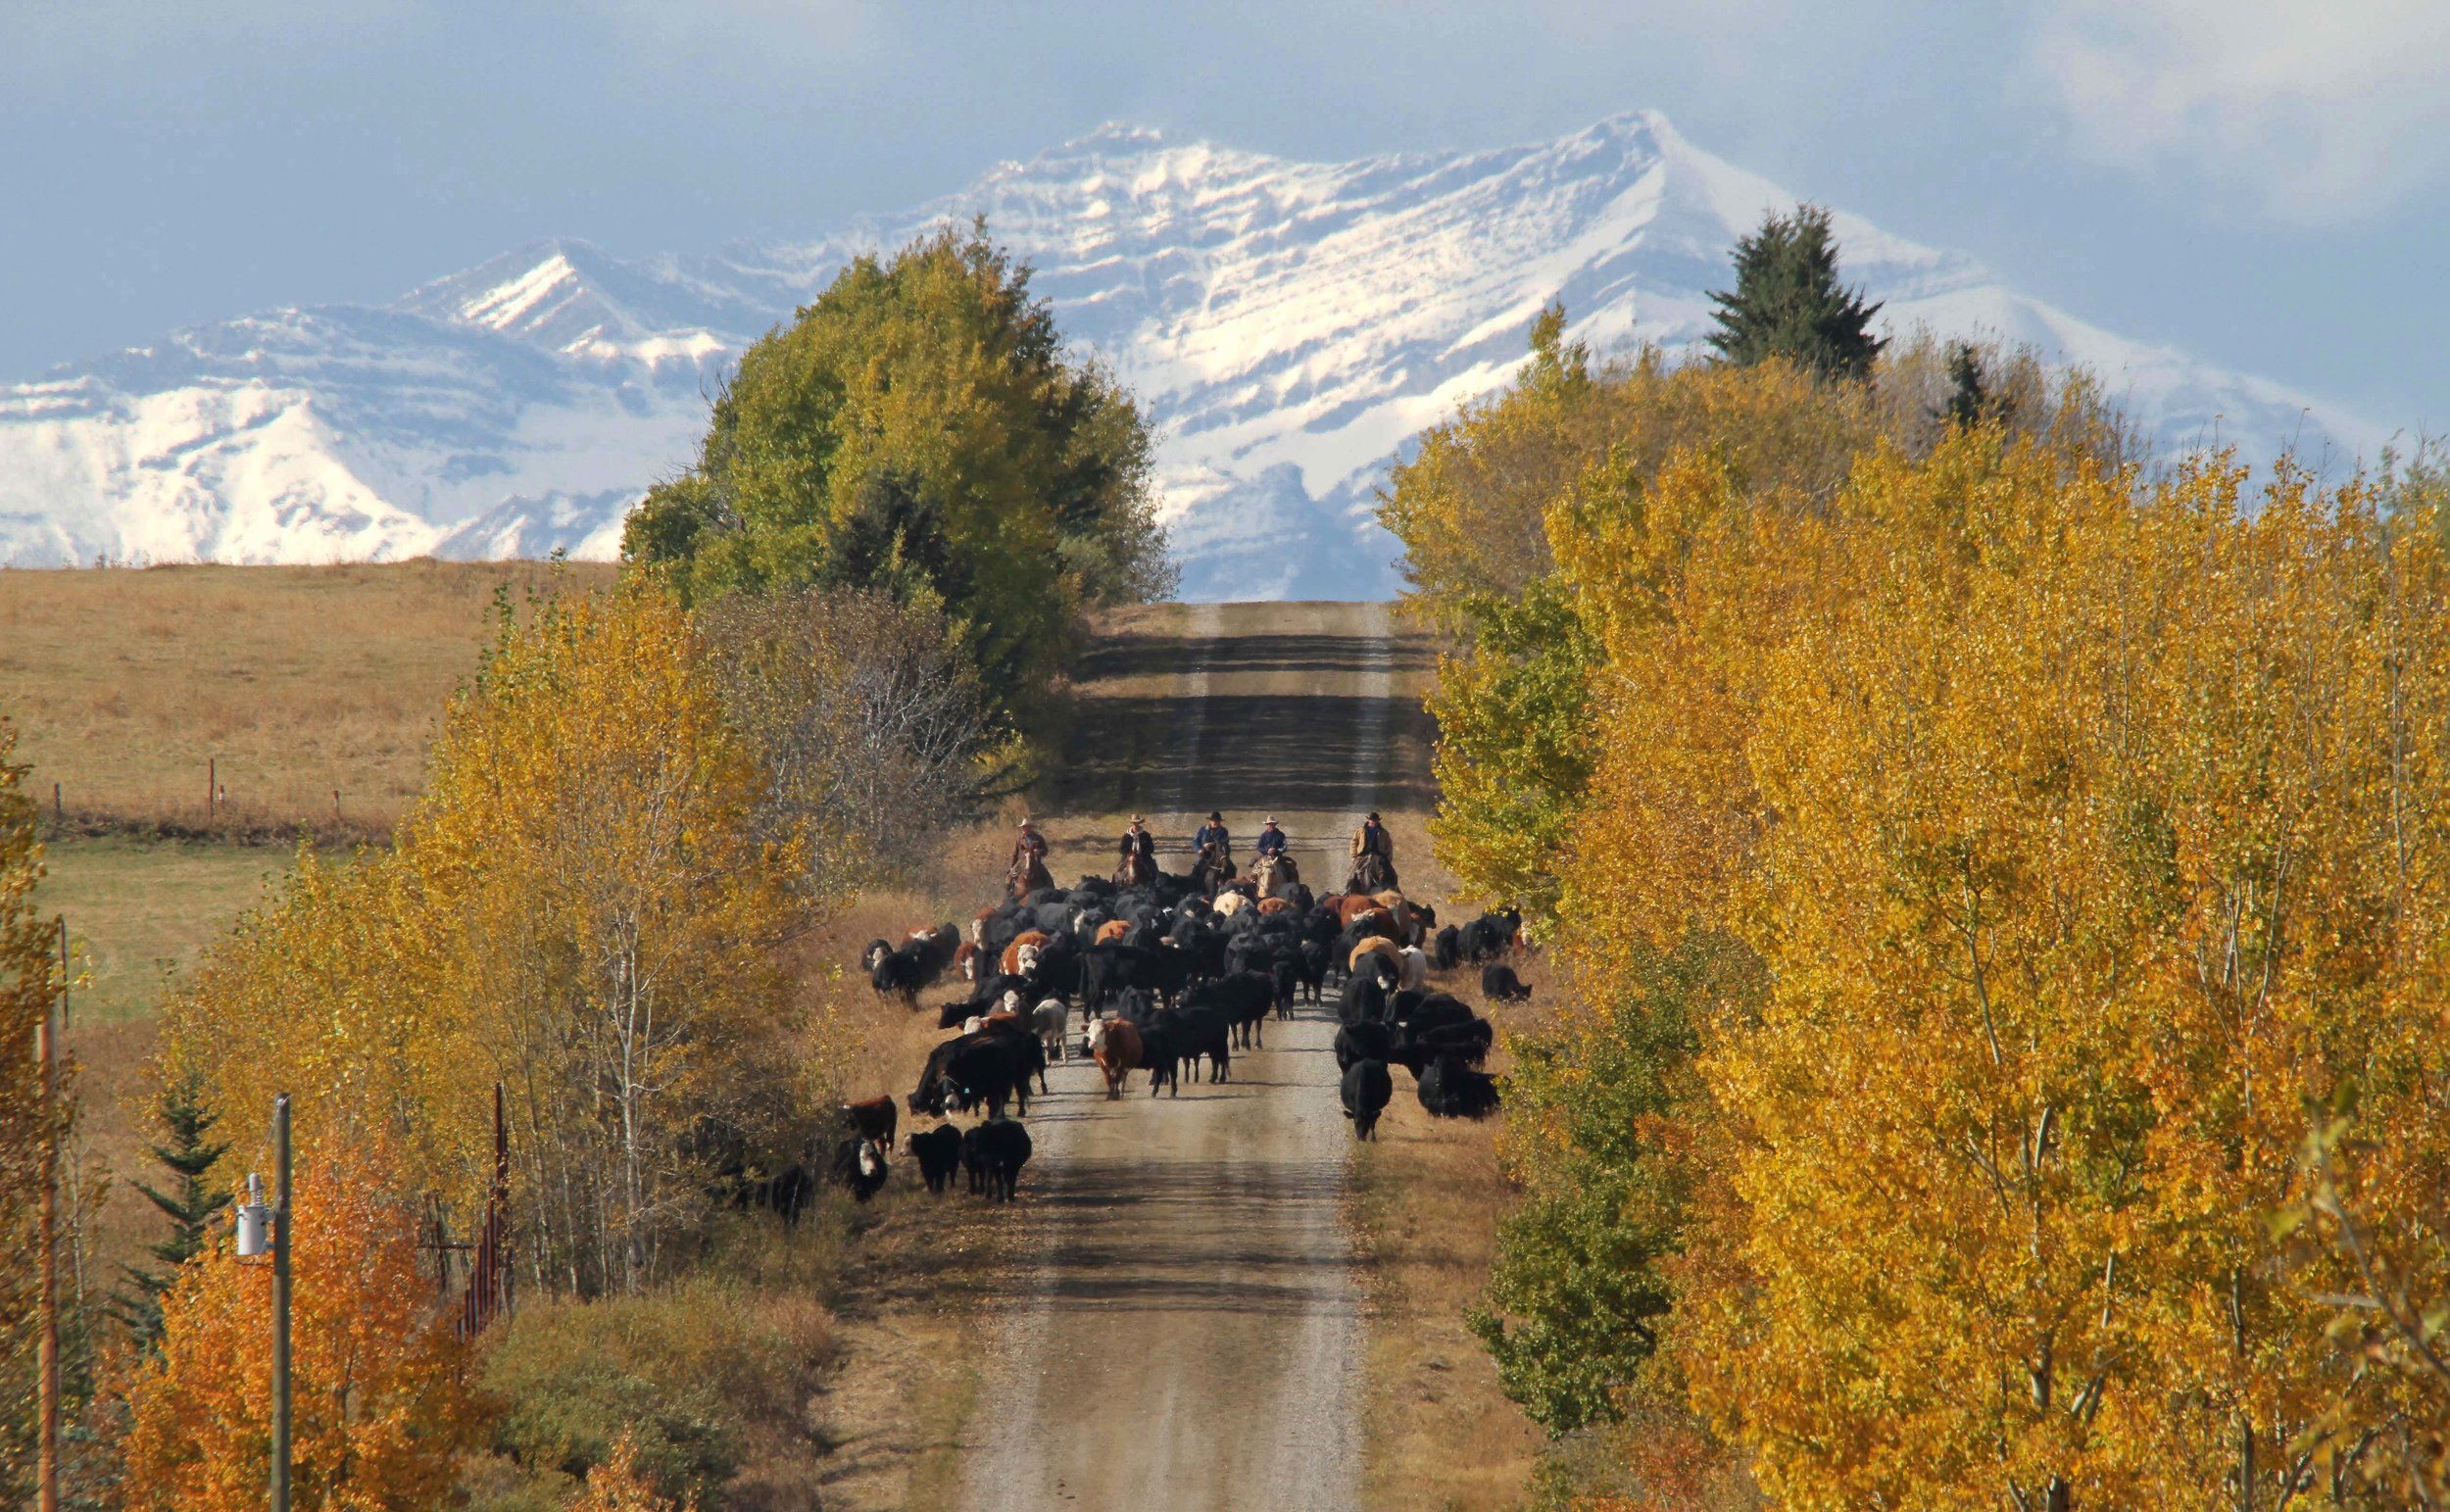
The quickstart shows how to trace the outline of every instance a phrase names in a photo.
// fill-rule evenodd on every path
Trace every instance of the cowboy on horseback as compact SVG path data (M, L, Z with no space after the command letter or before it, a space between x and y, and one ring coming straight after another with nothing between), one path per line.
M1288 849L1289 840L1272 814L1257 838L1252 872L1262 894L1272 896L1277 886L1298 882L1298 870Z
M1397 885L1392 836L1383 824L1379 812L1372 811L1354 833L1350 841L1351 870L1347 889L1348 893L1374 894L1395 889Z
M1211 810L1205 823L1194 834L1193 847L1197 858L1193 871L1195 883L1203 891L1211 894L1231 879L1233 869L1231 837L1219 811Z
M1021 820L1007 874L1007 891L1012 898L1018 899L1031 892L1054 886L1053 880L1045 865L1048 844L1029 817Z
M1121 838L1118 853L1122 860L1114 877L1118 886L1141 887L1152 885L1158 875L1153 854L1153 836L1145 828L1143 816L1134 815L1128 828Z

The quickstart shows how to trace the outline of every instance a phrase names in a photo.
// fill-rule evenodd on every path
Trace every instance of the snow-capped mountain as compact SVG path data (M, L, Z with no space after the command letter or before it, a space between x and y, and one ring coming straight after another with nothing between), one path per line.
M528 246L411 292L389 306L283 310L178 332L158 343L0 389L0 561L33 564L96 560L274 561L615 554L622 515L647 485L690 463L710 393L742 347L818 294L849 257L982 212L996 236L1029 261L1071 341L1107 361L1160 423L1164 509L1190 599L1381 596L1394 591L1394 544L1370 517L1371 492L1407 437L1511 377L1538 309L1561 297L1577 336L1602 351L1642 339L1680 349L1700 339L1735 239L1793 196L1685 142L1661 116L1636 113L1554 141L1491 151L1306 165L1113 126L1024 163L999 166L961 193L808 243L624 262L575 241ZM2278 385L2119 337L2011 291L1967 256L1914 245L1838 213L1844 275L1881 300L1890 328L2001 336L2089 366L2166 446L2224 439L2258 461L2283 448L2371 454L2376 429Z

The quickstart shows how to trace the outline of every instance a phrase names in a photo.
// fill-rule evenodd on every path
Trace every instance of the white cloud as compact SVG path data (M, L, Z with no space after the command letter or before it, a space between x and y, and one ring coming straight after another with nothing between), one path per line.
M2101 160L2140 171L2171 162L2191 164L2257 194L2268 213L2293 221L2371 212L2434 181L2450 164L2450 3L2428 0L2050 0L2030 37L2029 63L2039 72L2077 130L2080 147Z

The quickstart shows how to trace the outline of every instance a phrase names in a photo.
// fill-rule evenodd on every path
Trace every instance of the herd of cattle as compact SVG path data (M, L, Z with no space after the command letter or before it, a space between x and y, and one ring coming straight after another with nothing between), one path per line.
M1246 881L1207 896L1186 878L1161 873L1152 887L1127 889L1096 877L982 910L965 931L950 924L869 944L860 960L874 990L919 1011L921 992L951 978L964 991L935 1007L939 1028L955 1032L930 1053L906 1105L912 1115L987 1114L966 1132L948 1122L906 1139L931 1193L966 1171L970 1192L1009 1201L1032 1147L1023 1123L1032 1090L1045 1094L1049 1062L1086 1053L1100 1069L1109 1097L1120 1097L1137 1071L1152 1094L1179 1095L1180 1077L1229 1082L1234 1051L1262 1046L1265 1024L1334 991L1341 1026L1335 1042L1344 1109L1359 1139L1370 1139L1394 1093L1393 1065L1411 1073L1420 1106L1432 1117L1484 1118L1499 1106L1496 1084L1482 1068L1494 1038L1490 1022L1431 982L1432 974L1477 964L1487 999L1517 1001L1530 997L1506 958L1521 943L1520 915L1489 912L1467 924L1441 926L1433 909L1393 893L1320 896L1294 882L1263 898ZM882 1187L900 1114L889 1097L849 1105L833 1175L862 1200Z

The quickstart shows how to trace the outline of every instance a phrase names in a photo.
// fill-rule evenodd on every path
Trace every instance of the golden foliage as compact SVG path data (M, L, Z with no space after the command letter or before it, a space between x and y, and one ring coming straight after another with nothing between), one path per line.
M302 1128L391 1140L418 1194L468 1218L490 1171L490 1083L505 1083L513 1125L517 1250L534 1283L550 1291L632 1290L665 1262L664 1248L704 1200L698 1130L721 1126L745 1141L782 1133L807 1090L773 947L798 916L791 884L804 866L796 840L770 838L756 821L760 776L731 736L687 615L652 583L630 580L610 596L547 600L520 625L508 618L477 681L449 707L424 793L402 826L397 852L335 869L305 852L289 888L213 951L164 1015L169 1046L204 1072L214 1104L234 1127L255 1120L271 1089L296 1095Z
M381 1162L343 1141L326 1139L300 1164L293 1201L292 1491L297 1508L356 1512L415 1512L449 1503L461 1456L479 1441L484 1415L466 1381L466 1357L445 1321L428 1318L431 1285L418 1275L414 1221L383 1190L392 1184ZM166 1512L240 1512L264 1505L270 1463L270 1352L267 1337L271 1278L269 1261L242 1261L223 1244L186 1267L166 1299L161 1354L138 1366L129 1387L123 1505Z
M0 1389L0 1488L17 1490L31 1487L34 1447L35 1323L39 1253L34 1196L47 1175L46 1151L67 1134L67 1117L57 1105L46 1106L32 1052L35 1030L50 1015L60 987L53 921L37 915L33 893L43 873L43 849L37 840L34 805L20 789L26 767L15 761L16 726L0 717L0 1189L11 1195L0 1214L0 1363L7 1367L7 1385Z
M663 1495L639 1466L637 1450L632 1436L625 1432L614 1441L608 1459L588 1474L581 1494L569 1504L568 1512L695 1512L697 1502L694 1494L677 1503Z
M2396 530L2357 486L2325 497L2285 470L2247 512L2238 472L2199 466L2155 489L2094 457L1985 430L1956 433L1920 462L1891 447L1865 454L1827 510L1761 509L1710 454L1671 462L1640 498L1549 516L1557 562L1600 642L1593 770L1567 875L1568 951L1585 984L1643 979L1647 954L1697 947L1724 966L1688 973L1701 1088L1653 1131L1693 1191L1667 1347L1695 1407L1740 1445L1774 1502L1790 1507L2354 1504L2369 1428L2407 1419L2407 1392L2329 1343L2336 1299L2367 1286L2335 1245L2283 1265L2268 1220L2303 1198L2308 1109L2355 1104L2350 1202L2402 1286L2443 1294L2437 1194L2450 1167L2441 985L2450 662L2441 551L2430 530Z

